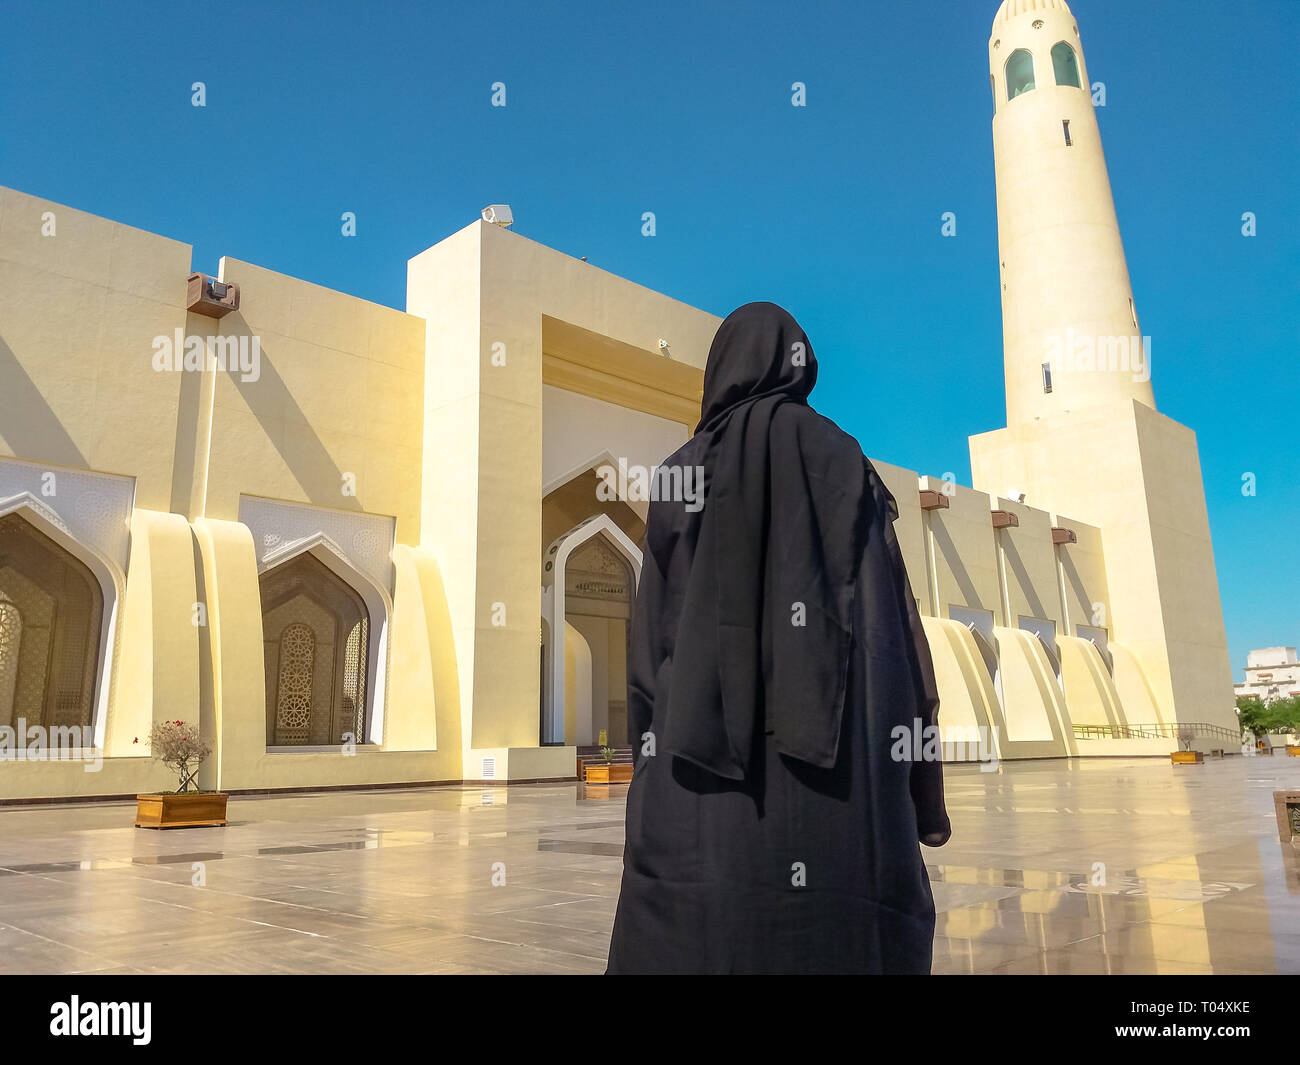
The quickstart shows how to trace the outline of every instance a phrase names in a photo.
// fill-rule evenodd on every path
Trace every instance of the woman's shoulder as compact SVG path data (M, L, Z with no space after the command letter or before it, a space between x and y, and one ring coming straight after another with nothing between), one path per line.
M831 419L805 404L787 403L778 408L774 421L782 421L797 432L803 440L814 440L848 460L857 461L865 460L860 444L856 439Z

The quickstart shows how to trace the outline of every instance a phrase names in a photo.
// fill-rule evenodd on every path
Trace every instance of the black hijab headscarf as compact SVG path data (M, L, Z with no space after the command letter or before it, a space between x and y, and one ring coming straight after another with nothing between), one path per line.
M869 519L867 468L857 443L806 404L817 376L817 363L807 336L789 313L770 302L743 305L724 320L712 343L705 371L701 419L695 433L708 435L704 456L705 499L698 544L685 585L663 739L666 749L727 779L744 780L760 727L782 753L824 769L835 765L852 639L853 600Z

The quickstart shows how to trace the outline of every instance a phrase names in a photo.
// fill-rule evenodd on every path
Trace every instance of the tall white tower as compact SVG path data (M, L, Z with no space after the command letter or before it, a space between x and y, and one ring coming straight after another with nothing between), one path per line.
M1130 398L1154 408L1154 400L1077 23L1064 0L1006 0L995 17L989 42L990 77L995 109L992 125L997 195L1000 276L1004 332L1004 366L1008 425L1014 425L1048 415Z
M1156 410L1116 215L1077 24L1065 0L1003 0L994 20L989 43L1003 325L1007 428L970 437L973 484L997 499L1020 489L1028 504L1095 525L1101 532L1107 581L1107 602L1094 604L1094 617L1071 621L1106 630L1114 656L1114 680L1127 714L1129 725L1206 723L1217 728L1218 746L1236 747L1233 690L1195 434ZM1069 545L1057 546L1062 581L1069 581Z

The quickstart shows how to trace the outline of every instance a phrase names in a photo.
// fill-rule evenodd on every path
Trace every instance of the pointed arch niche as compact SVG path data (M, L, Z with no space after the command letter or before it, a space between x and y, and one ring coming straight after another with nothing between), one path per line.
M102 747L104 742L118 606L125 589L125 573L104 553L81 540L53 507L26 491L0 500L0 725L15 726L20 717L30 726L81 728L88 746Z
M601 499L597 489L615 475L620 462L610 451L602 449L543 485L542 530L541 547L545 550L560 537L591 518L602 514L608 516L634 544L643 538L650 502L636 499Z
M388 625L392 607L389 593L358 568L329 537L321 534L285 544L265 557L259 565L266 678L268 749L338 746L351 734L357 743L382 744L387 664Z
M584 520L554 539L543 554L542 591L543 624L541 734L542 744L592 745L603 729L611 746L626 743L626 681L627 637L642 557L635 543L608 513L602 513Z
M382 744L389 658L389 627L393 612L393 547L394 519L251 497L240 498L239 519L252 531L261 595L266 701L266 749L278 752L327 748L345 743L349 734L360 744Z

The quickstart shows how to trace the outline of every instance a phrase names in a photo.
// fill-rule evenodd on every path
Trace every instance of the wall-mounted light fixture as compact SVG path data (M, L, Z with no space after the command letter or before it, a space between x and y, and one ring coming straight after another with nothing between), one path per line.
M188 283L187 302L187 310L199 314L219 319L239 308L239 285L235 283L225 283L211 278L201 273L195 272L190 275Z

